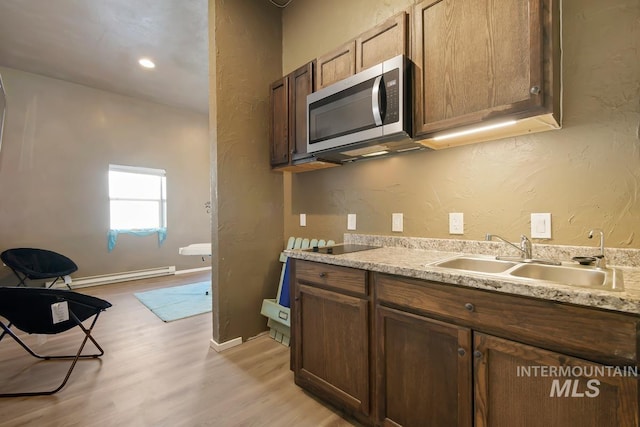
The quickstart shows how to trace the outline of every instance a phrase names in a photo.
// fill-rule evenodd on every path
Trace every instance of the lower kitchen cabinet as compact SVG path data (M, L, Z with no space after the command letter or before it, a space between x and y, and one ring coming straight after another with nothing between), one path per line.
M377 392L378 422L385 426L434 426L467 427L471 425L471 399L472 395L471 354L471 329L432 320L419 316L384 307L377 307Z
M637 369L639 320L637 316L611 312L397 276L374 273L377 317L377 422L384 425L424 426L531 427L598 426L623 427L638 427L638 379L632 376L616 376L612 369ZM393 401L409 390L418 397L406 397L413 402L404 407ZM434 398L442 405L443 413L437 413ZM567 369L580 375L566 377ZM473 339L471 350L466 344Z
M638 379L628 376L614 376L607 370L607 366L567 356L562 354L480 333L474 333L475 425L496 427L529 426L632 427L638 426ZM567 376L558 374L563 367L571 372Z
M394 426L561 427L572 426L639 427L639 408L638 355L640 348L640 316L607 311L417 279L299 260L295 260L293 267L293 337L292 364L296 383L368 425Z
M370 343L369 336L370 322L369 309L370 301L366 292L366 271L306 262L297 260L294 269L296 273L294 287L294 321L292 325L294 346L293 366L295 382L302 387L323 398L354 416L368 422L370 411Z

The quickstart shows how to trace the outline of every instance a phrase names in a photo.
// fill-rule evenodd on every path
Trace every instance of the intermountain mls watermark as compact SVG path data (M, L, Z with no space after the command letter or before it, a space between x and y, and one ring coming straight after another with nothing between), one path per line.
M535 365L531 366L517 366L517 377L552 378L549 397L583 397L594 398L600 395L600 388L601 381L597 378L614 377L627 377L638 378L638 366L606 366L602 365L594 366L556 366Z

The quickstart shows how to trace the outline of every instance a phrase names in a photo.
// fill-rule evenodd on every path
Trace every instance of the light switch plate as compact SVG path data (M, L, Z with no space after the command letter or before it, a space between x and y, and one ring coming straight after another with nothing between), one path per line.
M461 235L464 234L464 217L463 213L449 213L449 234L457 234Z
M356 214L348 214L347 217L347 230L356 230Z
M551 239L551 213L531 213L531 237L534 238L547 239Z
M403 214L401 213L393 213L392 216L392 232L402 232L403 230Z
M302 213L300 215L300 226L302 227L306 227L306 214Z

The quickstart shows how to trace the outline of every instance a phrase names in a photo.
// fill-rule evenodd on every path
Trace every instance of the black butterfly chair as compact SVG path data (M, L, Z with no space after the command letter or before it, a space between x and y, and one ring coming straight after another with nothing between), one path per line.
M46 360L55 359L73 359L71 365L62 383L55 390L47 391L8 393L0 394L0 397L7 397L49 395L54 394L65 386L78 360L82 358L97 358L103 355L104 351L91 335L92 330L96 323L100 313L112 305L107 301L94 297L67 290L23 287L0 287L0 315L9 322L9 326L5 324L4 320L0 318L0 326L5 334L10 336L31 355L37 358ZM11 323L18 329L30 334L58 334L78 326L85 334L76 355L50 355L44 356L36 353L10 329ZM94 354L81 355L88 339L97 347L98 353ZM82 322L93 317L89 327L85 327ZM65 315L68 309L68 318L64 321Z
M48 287L52 287L58 279L77 271L78 267L72 260L63 255L49 250L30 248L15 248L6 250L0 254L0 258L5 264L11 268L20 281L16 286L24 286L26 279L34 280L51 279L55 279ZM67 288L71 288L67 283Z

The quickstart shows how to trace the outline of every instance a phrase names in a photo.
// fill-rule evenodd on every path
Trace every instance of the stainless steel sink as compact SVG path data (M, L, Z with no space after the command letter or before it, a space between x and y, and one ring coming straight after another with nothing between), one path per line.
M457 257L452 259L451 259L434 264L435 266L483 273L501 273L517 265L515 262L505 261L487 258L465 257Z
M605 269L598 269L587 267L557 266L534 264L524 264L509 271L511 276L554 282L566 285L582 287L605 289L612 290L621 290L622 284L621 274L614 269L609 268Z
M565 285L606 290L623 291L623 280L621 271L614 268L607 268L603 269L591 267L574 265L554 265L542 264L535 260L509 261L482 256L465 255L430 264L439 267L485 274L504 278L508 277L550 282Z
M559 267L530 264L526 264L517 268L510 272L511 275L533 279L557 282L571 285L592 287L590 286L602 286L605 282L606 275L604 271L595 269L583 270L567 267Z

